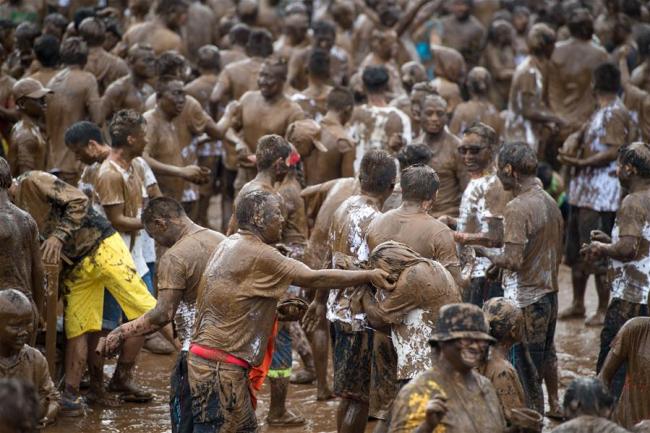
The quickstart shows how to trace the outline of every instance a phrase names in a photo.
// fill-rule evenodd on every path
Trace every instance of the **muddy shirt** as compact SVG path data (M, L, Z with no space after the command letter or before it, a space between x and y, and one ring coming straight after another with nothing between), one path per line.
M486 100L471 100L466 102L462 102L455 108L452 119L449 126L450 131L455 135L459 135L469 126L476 122L482 122L494 129L498 136L501 136L504 128L502 119L499 112L493 104Z
M105 90L111 83L120 78L129 74L129 68L124 60L114 55L109 53L103 47L89 47L88 58L84 70L93 74L97 80L100 94L103 94Z
M43 281L37 281L38 272L42 278L42 269L36 269L42 265L35 260L40 260L40 254L34 254L40 247L39 232L35 221L30 215L9 202L6 207L0 207L0 249L0 288L16 288L25 294L28 298L33 299L33 294L41 287L34 287L37 283L42 287Z
M624 100L625 105L637 118L641 136L641 139L645 142L650 142L650 95L647 91L635 86L627 86L625 91Z
M6 363L5 359L0 359L0 379L8 379L13 378L22 380L33 385L38 394L40 406L43 416L46 412L49 404L52 402L58 403L60 396L50 376L46 358L36 349L25 344L20 351L14 363Z
M128 47L138 44L145 45L150 45L157 56L166 51L176 51L182 54L185 54L185 47L181 38L177 33L167 28L160 21L156 20L139 23L131 27L124 35L122 41Z
M14 150L15 154L15 161L11 161L14 176L16 176L30 170L45 170L46 166L46 159L48 143L44 131L34 122L26 117L14 125L11 131L10 140L10 148Z
M174 319L175 328L182 343L182 350L189 350L190 343L195 317L197 296L200 282L208 262L216 248L225 238L221 233L200 227L198 230L187 234L180 239L161 256L157 268L158 290L178 290L183 291L182 298L178 306Z
M408 246L423 257L436 260L446 268L460 265L452 230L436 219L425 213L408 211L398 208L376 216L370 224L367 230L366 241L371 252L377 245L390 240L402 243Z
M222 350L248 362L253 366L261 365L275 319L277 302L286 292L298 269L303 266L300 262L283 256L278 250L264 243L251 233L241 230L220 243L206 267L204 283L201 287L202 294L198 300L195 328L192 342L201 345Z
M630 320L623 326L612 343L611 348L614 354L626 360L627 370L625 385L612 418L626 428L630 428L640 421L650 418L650 396L647 391L650 380L650 319L646 317L638 317Z
M75 173L80 172L78 163L73 152L66 147L64 137L66 129L76 122L83 120L90 120L100 123L100 101L97 81L91 73L77 69L65 68L53 77L48 86L54 93L49 97L46 113L46 127L50 140L50 144L47 159L47 170L57 170L67 173Z
M326 153L314 149L311 154L303 159L303 164L305 175L306 185L313 185L325 182L337 178L353 176L354 172L353 166L356 155L355 150L356 145L343 126L338 123L327 118L320 120L321 130L321 134L320 139L323 145L328 149Z
M104 94L101 101L102 111L102 115L107 119L112 118L112 115L121 109L132 109L142 114L145 110L145 100L154 93L154 89L150 85L145 83L141 89L139 89L133 85L132 77L128 76L124 76L109 85Z
M454 216L458 215L462 192L466 181L466 170L461 160L458 150L461 142L459 138L452 134L445 128L439 140L433 144L425 143L430 147L433 152L433 156L430 162L430 166L435 170L439 177L440 181L440 187L433 207L430 213L433 217L438 217L443 215ZM422 137L416 141L422 143Z
M391 325L391 337L397 356L397 379L402 380L411 379L432 367L432 361L431 350L428 342L434 332L439 310L443 306L450 303L462 302L453 277L440 263L431 260L406 268L401 274L393 291L383 291L378 292L378 311L384 321Z
M410 433L420 426L426 417L426 408L429 400L437 396L447 397L446 405L448 410L435 431L449 433L503 433L506 427L504 418L496 392L488 379L473 371L472 373L478 389L468 389L462 384L454 380L454 376L443 373L435 363L432 368L419 375L408 384L402 388L394 402L391 423L388 433Z
M510 419L512 409L522 408L526 408L526 402L524 390L516 370L511 363L501 357L491 354L486 364L477 370L483 375L489 379L494 387L500 402L504 414L506 419Z
M375 217L380 214L376 201L364 195L356 195L345 200L334 214L330 228L329 243L332 255L338 252L362 261L367 260L370 252L365 240L368 226ZM353 314L350 308L352 297L355 291L355 287L330 290L327 305L327 318L331 321L338 321L348 324L352 331L363 331L367 324L366 314L362 313Z
M609 105L594 112L584 129L580 149L582 158L586 158L614 147L619 148L623 145L632 142L635 136L635 123L620 99L617 98ZM614 160L605 166L599 167L578 167L569 184L569 204L576 206L592 209L600 212L605 211L615 212L619 206L621 198L621 186L616 174L616 161Z
M625 433L629 431L607 419L603 418L584 415L586 416L580 416L564 423L552 430L551 433Z
M116 232L106 218L98 214L89 204L88 198L80 191L48 173L39 171L30 171L17 178L17 184L14 194L14 203L19 207L28 212L35 220L43 240L54 236L63 242L62 252L67 258L76 263L92 252L101 241Z
M488 233L494 226L495 220L503 221L503 215L505 207L512 195L505 192L499 179L493 171L484 176L470 180L462 196L457 224L457 231L469 233ZM486 271L491 265L490 260L485 257L476 257L475 265L471 274L472 278L485 277Z
M558 288L557 276L559 263L562 255L563 235L563 223L562 216L555 202L542 188L540 184L535 184L511 200L506 206L504 214L504 243L524 246L523 259L520 269L516 272L504 268L503 279L504 296L514 302L520 309L536 302L548 293L556 292Z
M631 193L625 197L617 214L612 234L612 242L617 243L621 237L630 236L639 239L639 245L636 255L632 260L624 262L610 258L612 297L623 299L629 302L643 304L648 303L648 294L650 290L650 189L641 192Z

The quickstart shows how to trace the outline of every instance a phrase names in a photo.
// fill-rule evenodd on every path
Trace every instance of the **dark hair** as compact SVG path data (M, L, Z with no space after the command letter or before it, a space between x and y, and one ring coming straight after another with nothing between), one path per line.
M42 66L52 68L57 66L60 61L60 44L58 39L54 36L46 34L36 39L33 50L36 58Z
M636 40L638 47L638 51L642 58L647 57L650 53L650 29L644 27L639 33Z
M64 139L66 146L74 148L82 148L88 145L89 141L93 140L99 143L103 143L103 139L101 129L94 123L87 121L80 121L71 125L65 132Z
M553 178L553 170L551 166L546 162L542 161L543 162L539 162L536 173L536 175L541 181L544 189L547 190L551 185Z
M106 34L106 27L104 22L100 19L96 17L88 17L81 22L79 26L79 34L88 45L93 47L102 45L105 40Z
M272 70L274 75L282 81L286 81L288 73L288 68L286 60L282 58L278 58L273 56L266 59L262 65L262 69L266 68Z
M350 107L354 106L354 96L352 92L348 89L344 87L334 87L329 93L327 99L327 109L332 110L337 112L341 112L345 110Z
M594 31L594 26L592 16L587 9L580 7L571 11L568 26L571 36L575 37L579 39L588 40L592 38Z
M256 156L256 163L258 171L264 170L270 168L278 158L287 158L291 152L291 146L283 137L273 134L267 135L260 138L257 143Z
M401 172L400 183L402 190L402 197L403 201L413 201L420 202L433 199L439 188L440 182L439 178L434 169L427 165L417 164L408 167Z
M0 156L0 190L6 190L10 188L12 184L12 175L10 166L6 159Z
M172 77L176 78L181 76L183 71L187 64L185 58L177 52L169 50L171 51L166 51L160 54L156 61L156 68L158 76L167 78Z
M60 13L51 13L46 15L43 22L43 27L48 24L50 24L58 28L63 32L69 24L68 19Z
M91 7L83 7L76 10L73 17L74 27L75 30L78 31L80 25L83 20L90 17L95 17L96 15L95 9Z
M585 415L600 416L602 409L610 408L614 405L615 401L614 397L610 394L604 384L598 378L592 377L591 378L581 377L573 380L569 385L564 395L563 406L566 412L576 412L580 415Z
M235 212L235 216L239 227L249 229L253 227L260 228L258 222L257 224L255 216L266 210L268 202L274 199L279 201L278 196L275 194L267 191L259 190L255 190L244 194L239 198Z
M160 0L157 5L154 12L158 15L167 15L177 11L178 10L187 10L189 6L185 0Z
M12 21L7 19L0 19L0 31L9 30L11 29L12 30L16 28L16 24Z
M324 20L320 20L313 22L312 27L313 33L315 39L321 36L327 36L332 38L336 38L336 29L335 25L328 21Z
M376 149L370 149L363 157L360 164L359 179L362 190L370 193L383 194L394 187L396 176L396 168L394 159L387 151Z
M15 378L4 378L0 380L0 424L4 425L11 431L22 433L32 433L38 431L37 422L43 415L40 408L39 397L36 390L32 384L21 379Z
M598 91L610 93L617 93L621 87L621 83L620 72L617 66L610 62L602 63L595 69L593 73L594 89Z
M122 148L128 144L128 137L134 135L145 123L144 117L139 113L131 109L123 109L114 114L109 126L109 133L111 140L111 146L115 148Z
M378 66L368 66L364 68L362 75L362 80L365 87L370 93L379 93L388 90L389 76L386 66L380 65Z
M491 81L491 75L489 71L485 68L479 66L472 68L468 74L467 79L467 85L470 95L486 95L489 90L489 84Z
M83 66L87 63L88 48L85 42L80 37L69 37L62 42L60 49L61 62L66 65L76 65Z
M494 129L488 125L477 121L473 123L463 131L463 135L473 134L479 136L483 142L487 144L489 148L493 150L497 146L498 142L498 136Z
M197 53L198 60L197 61L197 65L199 68L209 70L218 73L221 67L220 54L219 50L215 45L208 44L200 47Z
M273 52L273 38L270 32L265 29L253 29L250 33L246 46L246 51L249 56L254 57L269 57Z
M21 22L16 28L15 35L16 39L20 38L32 42L39 36L41 32L39 27L35 24L30 22Z
M640 18L642 14L642 9L640 0L621 0L621 10L624 14L633 18Z
M418 164L429 164L433 156L433 153L430 147L422 143L415 144L411 144L404 147L398 152L397 156L398 162L399 160L401 170L404 170L408 167Z
M510 142L503 145L498 154L498 163L499 167L503 167L507 164L510 164L515 172L525 175L535 175L538 163L537 157L535 153L526 143L520 142Z
M182 89L183 87L183 81L175 77L161 77L156 84L155 89L156 95L161 96L167 91L172 83L180 83Z
M619 160L622 164L628 164L636 168L638 175L644 178L650 178L650 146L646 143L640 142L637 142L625 145L620 148L618 156Z
M440 95L436 93L431 93L433 94L427 94L419 100L419 105L421 110L423 111L427 104L434 101L444 106L446 111L448 105L447 101L441 96Z
M250 27L243 23L236 23L228 32L228 37L231 44L234 45L245 46L247 43L251 32Z
M123 30L118 20L114 19L110 19L105 21L106 27L106 32L114 35L117 39L121 39L123 35Z
M172 198L168 197L158 197L150 199L142 212L142 222L146 225L150 223L155 219L158 218L166 220L180 217L185 215L185 212L181 204Z
M312 50L309 58L308 67L308 71L310 76L324 80L328 80L330 77L330 54L326 51L322 49L317 48Z

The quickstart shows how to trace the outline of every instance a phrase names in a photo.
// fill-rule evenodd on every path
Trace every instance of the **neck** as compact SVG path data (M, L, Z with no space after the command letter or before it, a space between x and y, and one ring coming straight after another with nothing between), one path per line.
M471 369L465 369L459 370L452 364L449 361L444 355L445 354L440 353L438 361L438 365L442 372L446 374L449 377L459 376L464 379L466 379L471 376Z
M491 172L491 164L480 169L475 171L469 172L470 177L473 179L477 179L485 176Z
M424 213L426 212L421 202L409 201L403 201L400 207L400 209L406 212L411 213Z
M425 132L425 138L428 143L431 144L441 140L444 136L445 130L444 126L439 132L435 133Z
M528 190L532 187L537 184L538 180L535 176L525 176L520 179L515 187L513 191L514 195L516 196Z
M323 119L325 120L325 119L338 124L342 126L343 122L341 122L341 115L335 111L329 110L325 115Z
M5 206L11 202L9 198L9 195L7 190L2 189L1 191L0 189L0 206Z
M174 121L172 120L177 116L166 113L163 109L162 110L158 104L157 106L157 110L162 114L163 118L169 122L170 122Z
M181 227L179 231L179 236L177 241L189 234L195 231L201 227L193 222L188 216L183 216L180 222Z
M385 107L387 106L386 99L384 93L368 93L367 97L368 99L368 104L372 106L381 107Z
M283 96L283 91L281 91L277 93L268 97L263 95L264 100L269 104L274 104L280 100Z
M628 189L630 193L633 193L643 191L650 189L650 179L646 178L642 178L636 177L638 178L633 179L629 182L629 186Z
M597 96L598 103L600 108L602 108L606 106L611 104L617 97L617 95L612 93L599 93Z
M361 195L365 197L372 204L378 209L382 209L381 208L385 200L385 198L384 197L377 194L367 192L362 190Z
M277 177L274 171L274 169L270 168L272 169L262 170L264 171L259 171L255 178L255 180L259 182L267 185L272 187L277 180Z
M132 154L129 149L123 148L111 148L110 153L107 159L114 161L123 168L126 169L131 166L131 162L137 155Z

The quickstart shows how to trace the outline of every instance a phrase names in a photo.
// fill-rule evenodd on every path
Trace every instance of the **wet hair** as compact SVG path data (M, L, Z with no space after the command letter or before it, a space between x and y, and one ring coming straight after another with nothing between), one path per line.
M579 39L588 40L592 38L594 31L594 26L592 17L588 10L581 7L579 7L571 11L569 19L568 26L571 36Z
M175 77L161 77L156 84L155 89L157 96L161 96L168 91L172 83L180 83L183 88L183 81Z
M161 197L151 198L143 210L141 218L144 225L148 225L155 219L161 219L166 220L178 218L186 215L185 211L180 203L172 198L163 196Z
M467 84L468 90L470 94L479 95L486 95L489 90L489 84L491 80L491 74L486 68L478 66L471 69L467 77Z
M66 65L76 65L83 66L87 63L88 48L85 42L80 37L69 37L63 41L60 48L61 62Z
M486 301L482 309L488 322L490 335L500 342L509 335L513 329L523 318L521 311L511 300L501 297L495 297Z
M636 168L638 175L644 178L650 178L650 146L646 143L640 142L636 142L623 146L619 149L618 159L623 164L628 164Z
M250 32L246 45L246 53L252 57L269 57L273 52L273 38L270 32L264 29L255 29Z
M155 13L162 16L171 14L179 10L187 10L189 6L185 0L160 0L157 5L155 9Z
M228 32L228 38L231 44L234 45L244 46L246 45L251 33L250 27L243 23L236 23Z
M155 53L150 45L146 44L141 44L135 43L137 44L132 45L127 52L126 60L131 63L136 59L139 53L144 51L149 52L155 56ZM158 64L156 58L156 69Z
M107 34L112 34L118 39L122 39L123 34L123 30L118 20L112 19L110 19L105 21Z
M525 175L535 175L538 163L537 157L535 153L526 143L520 142L510 142L503 145L498 154L498 163L499 167L503 167L509 163L515 172Z
M556 33L549 25L542 23L536 23L529 31L527 37L527 44L529 49L533 55L542 55L548 47L555 44L556 40Z
M474 134L480 137L483 143L487 144L488 147L493 150L495 149L498 143L498 136L494 129L488 125L478 121L473 123L463 131L464 135Z
M593 73L594 89L601 92L612 93L618 93L621 87L621 79L620 72L617 66L610 62L602 63L595 69Z
M551 166L545 161L541 161L538 165L537 172L536 170L536 175L542 183L544 189L547 190L551 185L553 177L553 170Z
M327 36L334 39L336 36L336 28L334 24L328 21L324 20L320 20L313 22L312 27L314 38L316 38L323 36Z
M60 44L58 39L54 36L47 34L45 34L36 39L35 41L33 50L36 58L42 66L52 68L57 66L60 61Z
M363 191L376 194L383 194L394 187L396 172L395 160L389 153L383 150L373 149L365 153L360 163L359 180Z
M256 156L256 163L258 171L264 170L272 167L276 160L280 158L285 159L291 154L291 146L283 137L273 134L269 135L266 135L260 138L257 143Z
M271 70L276 77L283 81L286 81L288 73L287 63L285 59L281 58L271 57L265 60L262 66L262 70L266 68Z
M650 29L644 27L639 33L636 40L638 47L638 52L642 58L646 58L650 53Z
M350 107L354 106L354 96L352 92L348 89L344 87L334 87L329 93L327 99L327 109L332 110L338 112L342 112Z
M27 41L33 42L41 33L40 28L36 24L29 22L22 22L16 27L15 34L15 39L23 39Z
M439 178L434 169L427 165L417 164L406 168L401 172L400 183L402 190L402 197L403 201L413 201L420 202L433 199L439 188L440 182Z
M308 71L310 76L324 80L328 80L330 77L330 56L328 52L322 49L314 49L311 53L309 58L308 67Z
M436 102L434 103L441 105L446 110L448 105L447 101L443 97L436 93L432 94L428 94L423 97L419 100L420 109L423 111L427 104Z
M64 32L69 23L66 17L59 13L51 13L44 17L43 26L44 27L49 24L60 29L62 33Z
M37 424L38 420L42 417L40 406L39 397L36 390L32 384L26 381L16 378L4 378L0 380L0 423L10 431L20 433L33 433L38 431Z
M249 229L253 227L260 228L260 222L255 220L261 215L265 215L267 211L267 205L273 199L278 200L277 195L268 191L256 190L255 191L251 191L240 196L235 212L235 216L239 227Z
M0 190L6 190L10 188L12 184L12 178L11 169L6 159L0 156Z
M416 144L411 144L404 147L398 152L397 157L400 164L400 168L404 170L408 167L418 164L429 164L433 156L433 153L430 147L422 143L418 143Z
M202 69L208 70L213 72L218 73L221 67L220 54L219 50L216 46L208 44L200 47L197 53L198 60L197 61L197 66Z
M362 75L362 80L364 85L368 92L375 93L383 92L388 90L389 76L386 66L380 65L378 66L368 66L364 68Z
M111 140L111 146L114 148L121 148L128 145L128 137L133 135L138 132L145 123L144 117L139 113L131 109L123 109L115 113L109 125L109 133Z
M93 140L99 143L103 143L103 139L101 130L95 123L87 121L80 121L73 124L65 131L64 140L66 146L73 148L82 148L88 145L89 141Z
M18 288L3 288L0 292L0 316L7 314L18 314L25 311L32 312L32 304L28 297Z
M106 27L103 21L96 17L89 17L84 19L79 26L79 35L89 46L93 47L102 45L106 36Z
M569 385L564 395L563 406L566 413L578 415L582 415L601 416L603 409L611 409L615 403L615 399L608 391L604 384L599 379L594 377L589 378L581 377L573 380Z
M174 51L169 50L162 53L156 60L156 69L159 77L167 78L172 77L177 78L182 76L183 70L187 65L186 60L183 56Z
M91 7L83 7L76 10L73 16L73 20L74 26L75 31L78 31L81 22L87 18L91 17L95 17L96 15L95 9Z

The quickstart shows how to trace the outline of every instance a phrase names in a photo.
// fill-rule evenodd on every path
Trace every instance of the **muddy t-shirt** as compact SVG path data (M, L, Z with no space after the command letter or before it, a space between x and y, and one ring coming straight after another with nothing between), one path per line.
M505 421L496 392L488 379L473 371L472 374L477 385L475 389L468 389L464 384L459 382L455 375L449 375L441 371L439 367L434 364L431 369L419 375L401 389L393 404L392 418L388 433L412 433L425 421L427 403L433 398L439 396L446 398L447 411L435 431L449 433L504 433L506 425Z
M205 273L205 280L201 287L202 294L197 302L196 322L192 342L204 346L222 350L248 362L253 366L261 365L275 319L277 302L286 292L298 269L304 266L298 261L285 257L276 249L266 244L250 233L241 230L236 234L231 236L222 241L209 261Z
M592 209L600 212L605 211L614 212L618 210L621 197L621 186L616 174L616 161L612 161L603 167L578 167L574 176L569 181L569 204L576 206ZM612 147L619 147L634 140L636 126L630 114L623 104L621 100L617 98L611 104L596 111L585 126L581 143L582 158L586 158L598 153L606 151Z
M627 372L624 388L612 418L626 428L630 428L640 421L646 419L650 419L650 395L647 390L650 383L650 319L646 317L638 317L630 320L621 328L611 346L612 353L626 360Z
M376 216L369 226L367 232L367 243L370 251L383 242L391 240L405 244L422 256L436 260L446 268L460 265L452 230L444 224L427 214L418 212L414 213L398 208Z
M283 207L286 213L286 218L282 233L282 242L289 244L305 244L308 233L307 221L304 202L300 195L301 187L298 181L293 174L288 174L277 187L277 193L282 197Z
M462 196L457 223L458 232L475 233L487 233L496 226L500 225L495 220L503 221L503 214L505 207L511 196L504 191L503 186L497 176L493 173L489 173L484 176L470 180ZM486 271L491 265L490 260L485 257L477 257L470 277L475 278L485 277Z
M495 389L506 419L510 419L512 409L522 408L526 407L525 393L517 372L513 365L505 359L492 355L491 354L487 362L483 367L479 368L479 372L484 376L489 379Z
M542 188L539 183L530 187L511 200L506 206L504 216L504 243L509 244L520 245L524 247L522 263L518 271L504 269L503 280L504 296L514 302L520 309L536 302L548 293L556 292L559 288L557 279L559 262L562 255L563 235L563 223L561 214L555 202Z
M48 143L44 133L39 126L34 123L29 119L25 117L14 125L11 130L11 134L9 139L10 145L10 163L12 167L12 172L16 176L30 170L45 170L46 166L46 159Z
M605 418L584 415L575 418L560 425L551 431L551 433L626 433L629 431Z
M175 327L182 344L182 350L187 351L189 349L196 311L196 301L200 282L206 268L208 261L217 247L225 238L222 234L205 228L199 228L198 230L185 235L163 254L158 263L157 270L158 290L179 290L184 292L175 314L174 321Z
M402 380L408 380L431 368L432 362L431 350L428 342L435 330L439 309L446 304L462 302L455 281L449 272L440 263L430 260L419 263L404 270L397 281L395 289L390 291L381 290L377 295L378 303L378 311L384 321L391 325L391 337L398 358L397 371L397 379Z
M343 202L335 213L331 223L329 239L330 249L333 255L337 252L361 261L368 260L370 250L365 240L369 224L380 212L377 207L377 202L364 195L355 195ZM327 318L331 321L339 321L349 325L352 331L362 331L368 323L365 313L352 313L351 308L352 297L356 291L356 287L350 287L330 291L327 303Z
M621 237L628 236L639 239L639 245L636 255L632 260L624 262L610 258L612 297L623 299L629 302L644 304L648 303L648 294L650 290L650 190L632 193L625 197L617 214L612 234L612 242L617 243Z

